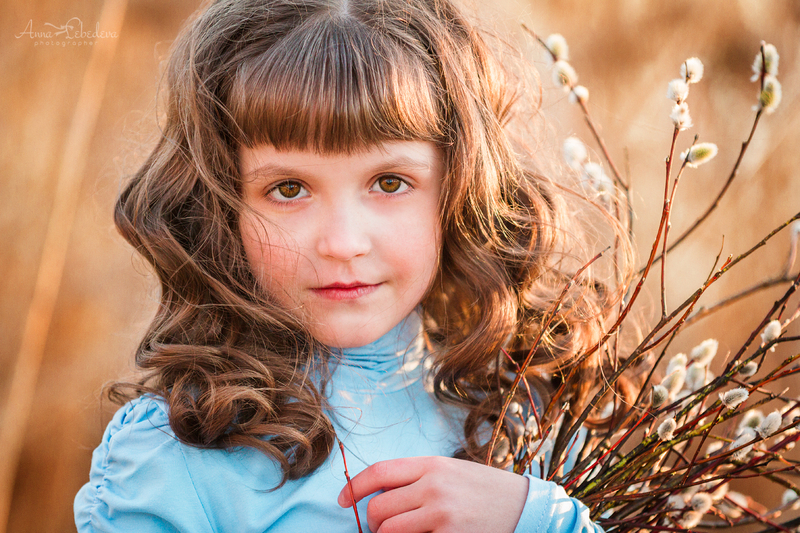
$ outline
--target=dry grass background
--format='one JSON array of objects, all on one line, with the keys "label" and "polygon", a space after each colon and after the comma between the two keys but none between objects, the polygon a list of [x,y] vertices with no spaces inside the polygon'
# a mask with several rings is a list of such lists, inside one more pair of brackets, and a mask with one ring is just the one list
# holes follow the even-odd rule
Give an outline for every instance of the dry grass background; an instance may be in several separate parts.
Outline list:
[{"label": "dry grass background", "polygon": [[[674,272],[667,279],[669,302],[678,303],[705,278],[725,234],[724,254],[740,252],[800,209],[800,2],[751,0],[647,2],[643,0],[501,0],[483,3],[473,0],[484,21],[519,39],[518,19],[543,34],[559,31],[569,40],[573,65],[591,92],[590,107],[620,166],[627,148],[642,247],[648,245],[655,231],[663,182],[663,164],[671,134],[666,86],[686,57],[698,55],[706,65],[706,78],[693,88],[689,101],[696,126],[681,140],[684,148],[694,133],[721,146],[717,160],[685,176],[673,218],[673,235],[685,228],[710,201],[726,177],[751,124],[756,91],[748,70],[761,38],[776,45],[781,55],[780,77],[785,95],[779,111],[763,119],[737,180],[715,215],[669,262]],[[15,472],[7,530],[14,532],[72,531],[72,496],[88,478],[90,455],[115,407],[99,400],[103,383],[132,373],[132,351],[154,309],[157,294],[147,272],[112,228],[111,207],[122,176],[141,162],[156,131],[154,101],[160,63],[183,20],[199,5],[196,1],[131,0],[127,5],[98,118],[90,137],[75,223],[69,228],[65,266],[34,387],[30,415],[20,428],[24,437]],[[9,422],[11,371],[17,359],[43,249],[44,236],[55,201],[55,186],[84,73],[92,52],[92,46],[37,46],[34,39],[16,37],[31,20],[35,31],[45,31],[44,22],[60,25],[75,16],[94,29],[106,1],[6,0],[0,15],[0,100],[4,103],[0,119],[0,222],[2,230],[0,325],[0,425]],[[738,345],[778,293],[773,289],[734,306],[689,329],[676,351],[711,336],[720,339],[723,352]],[[781,270],[789,237],[780,234],[765,250],[718,284],[705,298],[709,302]],[[543,69],[544,107],[557,141],[569,133],[591,139],[577,112],[551,84],[543,55],[530,44],[524,47]]]}]

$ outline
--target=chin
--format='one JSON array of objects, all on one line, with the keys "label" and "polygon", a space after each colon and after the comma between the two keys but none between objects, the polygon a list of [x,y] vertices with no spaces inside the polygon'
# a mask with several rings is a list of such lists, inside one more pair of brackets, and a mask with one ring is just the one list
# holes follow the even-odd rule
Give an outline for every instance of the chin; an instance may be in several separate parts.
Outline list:
[{"label": "chin", "polygon": [[320,342],[332,348],[337,348],[344,349],[355,348],[367,345],[381,337],[384,333],[378,334],[370,334],[367,332],[359,332],[354,334],[352,331],[339,332],[335,330],[326,329],[326,331],[312,332],[315,338]]},{"label": "chin", "polygon": [[[348,321],[329,325],[312,328],[311,333],[318,341],[330,347],[344,349],[362,347],[375,341],[387,333],[396,325],[395,323],[389,324],[382,321],[378,322],[372,321],[365,323],[362,321]],[[402,319],[398,319],[398,323]]]}]

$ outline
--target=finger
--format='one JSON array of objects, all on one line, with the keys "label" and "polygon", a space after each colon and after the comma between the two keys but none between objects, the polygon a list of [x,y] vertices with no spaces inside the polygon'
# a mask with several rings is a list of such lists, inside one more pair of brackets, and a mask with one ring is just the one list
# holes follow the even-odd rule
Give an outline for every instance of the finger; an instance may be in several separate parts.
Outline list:
[{"label": "finger", "polygon": [[376,495],[369,501],[367,509],[367,521],[369,526],[372,531],[377,531],[383,522],[390,518],[419,508],[422,504],[422,498],[421,493],[416,484],[412,484],[407,486],[396,488]]},{"label": "finger", "polygon": [[384,521],[376,531],[376,533],[418,533],[434,531],[435,519],[434,512],[426,508],[420,508],[391,517]]},{"label": "finger", "polygon": [[[410,484],[419,479],[426,472],[426,457],[412,457],[378,462],[371,465],[351,479],[352,492],[356,502],[360,501],[362,498],[379,490],[389,490]],[[347,507],[352,504],[350,492],[350,488],[345,485],[338,496],[338,502],[340,506]]]}]

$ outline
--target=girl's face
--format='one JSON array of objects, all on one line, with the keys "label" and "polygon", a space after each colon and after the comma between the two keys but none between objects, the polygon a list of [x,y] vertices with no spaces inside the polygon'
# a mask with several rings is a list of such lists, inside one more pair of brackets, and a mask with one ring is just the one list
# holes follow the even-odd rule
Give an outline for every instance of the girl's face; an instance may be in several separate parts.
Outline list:
[{"label": "girl's face", "polygon": [[368,150],[350,155],[325,155],[303,150],[278,151],[271,144],[240,149],[238,154],[240,171],[243,178],[243,199],[249,208],[239,218],[245,252],[252,269],[263,288],[305,322],[316,339],[328,346],[346,348],[368,344],[388,332],[417,306],[429,288],[437,269],[440,235],[438,200],[445,171],[443,155],[433,143],[419,141],[394,141],[376,145]]}]

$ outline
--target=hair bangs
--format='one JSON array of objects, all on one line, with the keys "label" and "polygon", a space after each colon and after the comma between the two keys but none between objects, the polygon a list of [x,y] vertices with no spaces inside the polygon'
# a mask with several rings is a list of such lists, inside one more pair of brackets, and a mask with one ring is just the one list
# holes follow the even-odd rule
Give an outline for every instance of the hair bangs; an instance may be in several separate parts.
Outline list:
[{"label": "hair bangs", "polygon": [[283,37],[265,53],[244,61],[235,73],[228,104],[231,115],[243,137],[238,141],[249,147],[264,143],[280,149],[311,149],[323,153],[352,152],[380,142],[392,140],[412,140],[441,141],[446,128],[439,96],[434,80],[435,70],[427,54],[347,16],[332,17],[328,14],[308,21]]}]

